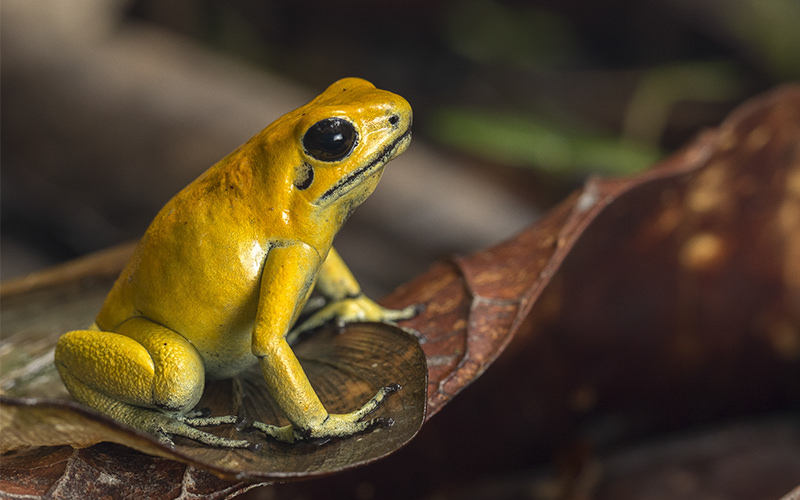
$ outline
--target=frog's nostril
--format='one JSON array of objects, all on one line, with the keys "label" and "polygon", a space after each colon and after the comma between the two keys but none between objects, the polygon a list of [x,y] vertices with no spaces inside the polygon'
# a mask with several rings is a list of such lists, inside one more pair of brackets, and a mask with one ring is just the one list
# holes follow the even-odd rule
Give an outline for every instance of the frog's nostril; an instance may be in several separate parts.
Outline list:
[{"label": "frog's nostril", "polygon": [[389,117],[389,123],[392,125],[396,125],[399,121],[400,119],[399,115],[393,115]]}]

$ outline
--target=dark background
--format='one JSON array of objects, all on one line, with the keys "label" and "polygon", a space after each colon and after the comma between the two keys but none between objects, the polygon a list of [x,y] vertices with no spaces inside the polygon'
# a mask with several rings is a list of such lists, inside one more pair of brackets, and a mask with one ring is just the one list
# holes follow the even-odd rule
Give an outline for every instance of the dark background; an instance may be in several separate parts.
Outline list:
[{"label": "dark background", "polygon": [[433,258],[451,252],[468,252],[509,236],[591,174],[615,175],[632,173],[687,141],[703,127],[717,124],[736,103],[800,75],[799,5],[792,0],[648,1],[429,1],[379,2],[152,0],[29,4],[14,0],[4,3],[2,21],[2,275],[5,279],[139,236],[159,207],[177,190],[271,120],[308,99],[341,76],[360,76],[406,97],[415,108],[415,157],[396,160],[392,173],[364,211],[381,217],[358,214],[338,240],[348,258],[357,254],[369,289],[382,294],[424,268]]}]

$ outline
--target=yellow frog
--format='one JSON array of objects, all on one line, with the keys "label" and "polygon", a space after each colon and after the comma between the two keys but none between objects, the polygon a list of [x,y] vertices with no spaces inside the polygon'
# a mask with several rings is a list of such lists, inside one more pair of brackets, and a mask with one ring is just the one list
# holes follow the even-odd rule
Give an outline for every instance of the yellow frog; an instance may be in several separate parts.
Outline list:
[{"label": "yellow frog", "polygon": [[[197,178],[168,202],[151,223],[134,254],[107,297],[92,329],[68,332],[58,340],[55,361],[65,385],[76,399],[133,427],[155,434],[168,445],[176,434],[213,446],[248,447],[249,441],[217,437],[195,427],[235,422],[236,416],[206,418],[193,410],[203,393],[205,378],[229,378],[259,362],[268,391],[291,424],[283,427],[257,422],[254,427],[281,441],[350,436],[382,423],[380,419],[362,420],[399,386],[389,384],[358,410],[347,414],[329,414],[319,399],[286,339],[336,318],[341,324],[354,321],[396,321],[414,316],[415,307],[388,311],[363,295],[357,282],[331,244],[348,215],[374,191],[386,163],[408,148],[411,137],[412,110],[406,100],[358,78],[337,81],[311,102],[277,120]],[[292,329],[315,286],[327,303],[306,321]]]}]

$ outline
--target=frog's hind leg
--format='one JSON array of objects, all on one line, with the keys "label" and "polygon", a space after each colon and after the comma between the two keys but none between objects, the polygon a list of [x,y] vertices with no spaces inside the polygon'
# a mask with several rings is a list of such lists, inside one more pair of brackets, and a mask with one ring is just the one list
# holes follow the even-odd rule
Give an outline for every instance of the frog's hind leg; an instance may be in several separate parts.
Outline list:
[{"label": "frog's hind leg", "polygon": [[177,333],[143,318],[134,318],[123,323],[115,332],[84,330],[68,332],[60,338],[56,348],[56,365],[69,392],[79,401],[128,425],[155,435],[163,442],[170,444],[172,435],[180,435],[213,446],[243,448],[252,446],[248,441],[223,438],[192,427],[233,422],[236,417],[190,418],[186,415],[198,402],[204,390],[204,366],[200,353],[183,337]]}]

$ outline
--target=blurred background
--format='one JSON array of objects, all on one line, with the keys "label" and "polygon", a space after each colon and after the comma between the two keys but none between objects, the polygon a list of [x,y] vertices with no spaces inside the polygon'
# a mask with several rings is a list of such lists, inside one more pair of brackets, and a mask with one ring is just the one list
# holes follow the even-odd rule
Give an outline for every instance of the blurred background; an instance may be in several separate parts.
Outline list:
[{"label": "blurred background", "polygon": [[336,242],[370,293],[381,295],[424,269],[434,258],[451,253],[467,253],[509,237],[591,175],[627,175],[645,167],[693,137],[701,128],[717,124],[732,107],[755,94],[800,77],[800,3],[793,0],[607,0],[338,2],[274,0],[5,0],[2,5],[2,279],[7,279],[108,246],[137,239],[165,200],[228,152],[282,114],[306,102],[337,78],[357,75],[409,99],[415,110],[414,140],[410,151],[391,163],[379,189],[342,232]]}]

